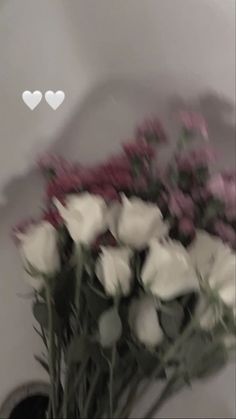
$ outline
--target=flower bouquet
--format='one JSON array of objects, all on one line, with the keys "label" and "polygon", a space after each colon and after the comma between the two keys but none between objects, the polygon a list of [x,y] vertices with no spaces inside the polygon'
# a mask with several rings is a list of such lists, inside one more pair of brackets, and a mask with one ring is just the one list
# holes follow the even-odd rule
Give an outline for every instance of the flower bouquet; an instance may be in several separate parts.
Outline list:
[{"label": "flower bouquet", "polygon": [[53,156],[45,156],[38,161],[46,180],[44,210],[40,219],[28,221],[15,228],[14,233],[22,257],[26,279],[34,289],[32,310],[38,325],[36,329],[44,344],[44,354],[35,357],[50,376],[50,400],[47,413],[47,418],[128,418],[131,414],[136,402],[146,393],[154,382],[158,382],[156,398],[142,417],[151,418],[169,397],[196,379],[207,377],[225,365],[235,349],[236,335],[235,319],[236,307],[235,297],[236,197],[236,178],[234,172],[215,173],[214,168],[214,154],[208,145],[196,147],[198,133],[206,140],[207,132],[203,117],[193,113],[181,112],[181,131],[173,154],[165,165],[161,166],[158,160],[158,150],[166,141],[166,135],[158,118],[147,120],[137,128],[133,140],[125,143],[121,154],[93,167],[84,167]]}]

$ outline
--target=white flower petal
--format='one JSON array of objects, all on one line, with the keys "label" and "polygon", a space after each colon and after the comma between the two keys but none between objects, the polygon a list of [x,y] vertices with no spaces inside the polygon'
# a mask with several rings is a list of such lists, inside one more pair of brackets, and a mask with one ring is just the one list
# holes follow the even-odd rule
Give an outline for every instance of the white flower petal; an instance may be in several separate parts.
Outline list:
[{"label": "white flower petal", "polygon": [[119,339],[122,333],[122,324],[118,313],[116,308],[112,307],[112,308],[104,312],[100,317],[98,322],[99,328],[100,342],[103,347],[112,347]]},{"label": "white flower petal", "polygon": [[199,291],[199,286],[197,276],[191,265],[188,255],[183,246],[174,242],[161,243],[156,240],[153,240],[150,246],[149,254],[145,262],[141,275],[142,281],[147,288],[155,295],[164,300],[169,300],[192,291]]},{"label": "white flower petal", "polygon": [[154,237],[163,237],[166,233],[168,229],[166,225],[163,221],[162,215],[159,209],[155,204],[142,201],[141,199],[134,197],[128,199],[123,193],[122,198],[122,205],[120,204],[113,207],[111,213],[112,215],[110,224],[110,228],[113,234],[123,243],[129,246],[139,249],[145,248],[149,242]]},{"label": "white flower petal", "polygon": [[105,290],[108,295],[115,296],[120,294],[124,295],[128,295],[130,291],[132,279],[132,273],[130,265],[130,259],[132,255],[132,251],[130,249],[124,248],[102,247],[102,252],[97,262],[96,267],[96,273],[98,278],[103,285]]},{"label": "white flower petal", "polygon": [[21,239],[20,248],[20,253],[24,262],[26,266],[29,264],[38,271],[44,274],[50,274],[58,270],[60,265],[59,255],[57,245],[57,233],[54,227],[49,223],[44,221],[36,225],[31,226],[26,233],[22,235]]},{"label": "white flower petal", "polygon": [[58,209],[60,214],[64,220],[71,237],[76,243],[82,243],[89,246],[96,238],[100,234],[104,232],[107,228],[107,207],[104,200],[101,197],[85,193],[80,194],[72,195],[68,196],[64,207],[59,201],[55,200],[55,204]]},{"label": "white flower petal", "polygon": [[234,309],[236,306],[236,292],[235,288],[236,274],[236,256],[230,248],[217,238],[206,233],[199,231],[195,241],[191,247],[189,253],[196,268],[213,292],[217,292],[219,296],[225,304]]}]

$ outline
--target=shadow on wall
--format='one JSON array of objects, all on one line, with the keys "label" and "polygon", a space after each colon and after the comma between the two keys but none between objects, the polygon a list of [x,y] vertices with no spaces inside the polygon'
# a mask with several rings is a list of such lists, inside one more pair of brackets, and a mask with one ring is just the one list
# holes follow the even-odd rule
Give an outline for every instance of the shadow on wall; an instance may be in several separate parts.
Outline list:
[{"label": "shadow on wall", "polygon": [[[183,107],[200,111],[205,117],[208,123],[210,136],[212,143],[222,154],[222,166],[235,166],[235,120],[229,119],[235,106],[213,92],[203,94],[194,100],[186,102],[182,98],[176,97],[165,98],[165,92],[155,90],[149,85],[141,84],[137,82],[116,80],[100,85],[90,93],[85,101],[69,120],[59,138],[54,139],[49,151],[61,154],[67,158],[87,163],[91,163],[117,151],[121,142],[131,137],[135,126],[145,116],[156,114],[160,116],[169,130],[170,138],[175,131],[173,120],[173,115],[176,110]],[[31,166],[28,172],[22,176],[10,180],[5,189],[6,204],[0,207],[1,221],[11,218],[13,223],[21,217],[34,213],[42,202],[42,180],[37,170]]]}]

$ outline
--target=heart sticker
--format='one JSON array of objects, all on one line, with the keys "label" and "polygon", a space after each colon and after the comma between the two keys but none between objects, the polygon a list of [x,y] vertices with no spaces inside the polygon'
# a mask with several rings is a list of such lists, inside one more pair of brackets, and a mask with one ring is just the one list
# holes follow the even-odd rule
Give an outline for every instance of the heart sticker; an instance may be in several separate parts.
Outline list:
[{"label": "heart sticker", "polygon": [[25,104],[32,110],[33,110],[38,106],[41,101],[42,97],[42,93],[39,91],[29,92],[31,91],[24,91],[22,94],[22,98]]},{"label": "heart sticker", "polygon": [[56,110],[63,102],[65,98],[65,93],[62,91],[60,91],[54,92],[50,90],[45,93],[45,99],[49,105],[50,105],[52,109]]}]

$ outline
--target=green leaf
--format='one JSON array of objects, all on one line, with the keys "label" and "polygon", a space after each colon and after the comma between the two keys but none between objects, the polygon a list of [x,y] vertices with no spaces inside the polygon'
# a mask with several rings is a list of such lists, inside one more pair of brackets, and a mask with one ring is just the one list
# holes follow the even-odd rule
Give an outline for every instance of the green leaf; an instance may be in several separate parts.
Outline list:
[{"label": "green leaf", "polygon": [[49,367],[47,362],[41,357],[37,355],[34,355],[35,360],[38,362],[39,362],[39,363],[45,371],[49,374]]},{"label": "green leaf", "polygon": [[214,374],[223,368],[226,364],[228,360],[228,356],[227,351],[224,345],[220,344],[217,345],[217,346],[213,348],[207,353],[202,357],[201,361],[195,368],[195,375],[199,378],[205,378]]},{"label": "green leaf", "polygon": [[102,350],[100,345],[98,344],[100,343],[92,343],[90,348],[90,352],[91,358],[96,365],[103,371],[107,371],[109,370],[109,366],[107,361],[106,361],[105,357],[102,353]]},{"label": "green leaf", "polygon": [[68,364],[75,363],[81,363],[88,359],[90,355],[91,345],[90,341],[89,340],[86,336],[82,335],[73,338],[69,346],[66,357],[67,359]]},{"label": "green leaf", "polygon": [[57,313],[65,324],[66,319],[68,322],[71,309],[74,298],[75,286],[75,279],[74,268],[69,268],[71,269],[66,269],[59,273],[55,281],[54,286],[53,296],[54,298],[56,311]]},{"label": "green leaf", "polygon": [[85,291],[86,303],[91,315],[96,322],[100,316],[110,307],[110,303],[108,299],[105,299],[101,297],[96,293],[89,287],[86,287]]},{"label": "green leaf", "polygon": [[130,344],[130,349],[134,357],[135,358],[140,370],[147,376],[151,375],[156,368],[158,364],[158,359],[157,355],[153,353],[142,347],[139,347],[139,348],[132,344]]},{"label": "green leaf", "polygon": [[200,332],[197,332],[191,336],[183,347],[180,355],[182,355],[184,359],[185,365],[189,375],[193,375],[194,371],[196,367],[199,363],[209,343],[208,339],[205,334],[204,334]]},{"label": "green leaf", "polygon": [[47,306],[45,303],[36,301],[36,302],[33,303],[33,314],[38,323],[43,327],[41,328],[47,329],[48,327],[48,313]]},{"label": "green leaf", "polygon": [[211,336],[201,331],[196,331],[185,343],[182,348],[179,352],[177,358],[178,358],[178,362],[184,366],[186,371],[187,377],[196,377],[201,378],[206,377],[216,372],[224,366],[228,358],[226,349],[224,345],[216,340],[212,340]]},{"label": "green leaf", "polygon": [[169,338],[174,339],[178,336],[184,319],[184,311],[181,305],[177,302],[172,302],[167,304],[163,307],[163,308],[159,316],[161,325],[165,333]]},{"label": "green leaf", "polygon": [[202,221],[204,225],[209,222],[216,217],[223,214],[224,212],[224,205],[220,201],[213,199],[207,205],[203,215],[203,221]]},{"label": "green leaf", "polygon": [[103,347],[110,347],[114,345],[119,339],[121,337],[122,331],[122,324],[117,310],[114,306],[106,311],[100,316],[98,324],[99,324],[99,328],[100,342]]}]

